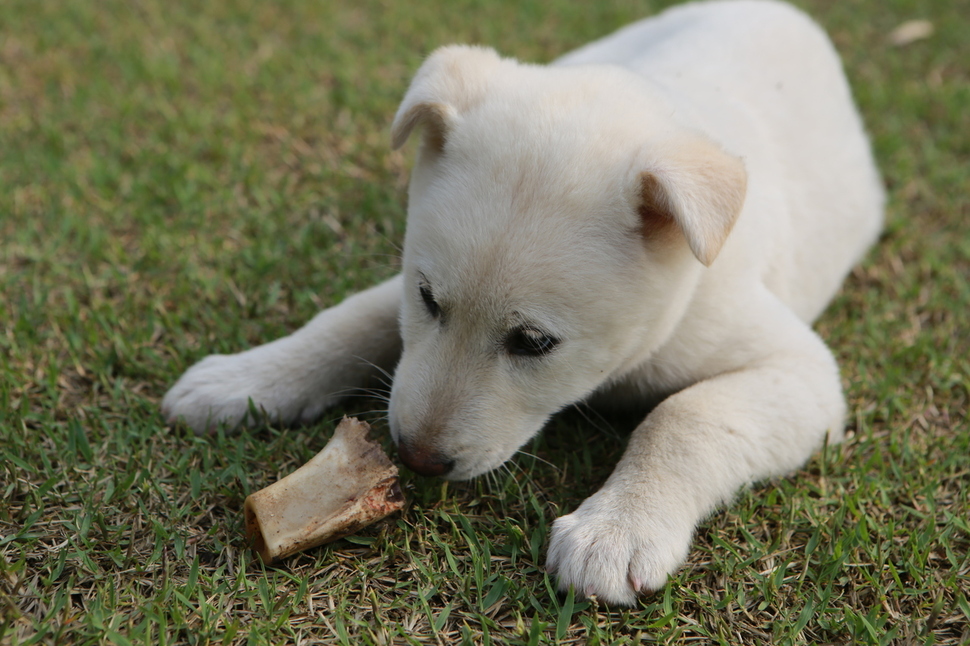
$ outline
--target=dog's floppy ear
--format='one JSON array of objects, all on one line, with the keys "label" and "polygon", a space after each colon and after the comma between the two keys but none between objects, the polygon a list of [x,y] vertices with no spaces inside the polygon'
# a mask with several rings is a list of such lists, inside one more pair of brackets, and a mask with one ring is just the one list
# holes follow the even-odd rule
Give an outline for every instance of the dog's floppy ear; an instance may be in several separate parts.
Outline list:
[{"label": "dog's floppy ear", "polygon": [[436,49],[417,72],[397,112],[391,128],[392,146],[396,150],[405,143],[414,128],[420,125],[425,128],[426,143],[439,150],[443,148],[448,132],[460,114],[472,107],[483,99],[490,74],[503,60],[491,48],[459,45],[452,45]]},{"label": "dog's floppy ear", "polygon": [[681,231],[694,255],[706,266],[710,266],[718,254],[740,214],[746,194],[747,175],[741,159],[727,153],[711,140],[701,135],[689,134],[667,142],[651,155],[656,161],[646,161],[647,170],[639,172],[638,210],[642,220],[644,236],[651,237],[675,224]]}]

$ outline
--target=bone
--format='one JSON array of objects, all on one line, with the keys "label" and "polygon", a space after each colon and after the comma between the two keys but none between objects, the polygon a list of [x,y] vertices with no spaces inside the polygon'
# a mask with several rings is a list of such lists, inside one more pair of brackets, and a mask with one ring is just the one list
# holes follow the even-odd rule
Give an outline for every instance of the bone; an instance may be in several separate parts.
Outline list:
[{"label": "bone", "polygon": [[324,544],[354,533],[402,508],[405,501],[398,482],[398,470],[390,461],[379,444],[368,439],[369,425],[354,418],[345,417],[337,427],[330,442],[306,464],[281,480],[247,497],[244,504],[246,532],[263,563],[273,563],[295,553]]}]

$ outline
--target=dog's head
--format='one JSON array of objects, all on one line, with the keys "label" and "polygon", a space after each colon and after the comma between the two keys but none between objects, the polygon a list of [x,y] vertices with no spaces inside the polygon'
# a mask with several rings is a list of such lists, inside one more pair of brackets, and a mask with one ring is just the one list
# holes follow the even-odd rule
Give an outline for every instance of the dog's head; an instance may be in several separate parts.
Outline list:
[{"label": "dog's head", "polygon": [[742,207],[746,178],[742,163],[706,138],[673,123],[666,107],[654,101],[644,80],[618,69],[584,67],[536,67],[500,58],[490,49],[453,46],[436,51],[417,73],[392,126],[393,145],[399,148],[418,125],[424,129],[423,140],[412,176],[403,268],[405,289],[401,318],[404,352],[395,375],[390,406],[391,430],[404,462],[420,473],[466,479],[501,465],[543,426],[549,416],[643,361],[667,339],[687,305],[701,271],[715,259]]}]

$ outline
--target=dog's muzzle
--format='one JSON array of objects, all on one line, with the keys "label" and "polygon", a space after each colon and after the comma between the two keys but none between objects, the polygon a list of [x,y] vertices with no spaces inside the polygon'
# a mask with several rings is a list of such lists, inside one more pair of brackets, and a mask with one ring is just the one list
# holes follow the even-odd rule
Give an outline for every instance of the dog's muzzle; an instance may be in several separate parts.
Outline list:
[{"label": "dog's muzzle", "polygon": [[409,469],[422,476],[443,476],[450,472],[455,465],[455,461],[450,459],[434,450],[411,444],[403,439],[398,444],[398,454],[401,460]]}]

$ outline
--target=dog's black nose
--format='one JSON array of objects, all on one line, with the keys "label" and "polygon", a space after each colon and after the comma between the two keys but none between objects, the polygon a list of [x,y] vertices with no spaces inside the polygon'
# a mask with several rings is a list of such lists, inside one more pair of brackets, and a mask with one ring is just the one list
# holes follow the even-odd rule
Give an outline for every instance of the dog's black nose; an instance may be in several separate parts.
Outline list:
[{"label": "dog's black nose", "polygon": [[455,463],[436,451],[402,440],[398,445],[398,453],[401,460],[409,469],[422,476],[443,476],[450,472]]}]

